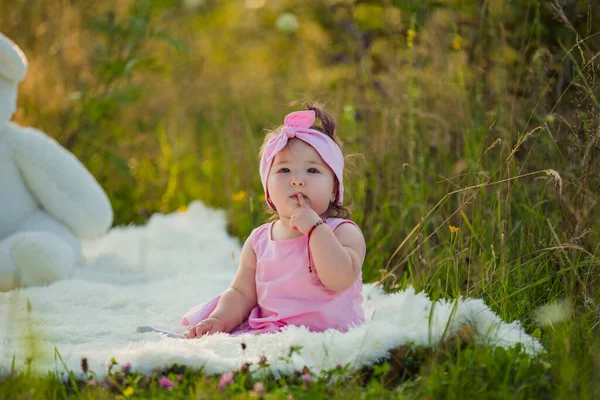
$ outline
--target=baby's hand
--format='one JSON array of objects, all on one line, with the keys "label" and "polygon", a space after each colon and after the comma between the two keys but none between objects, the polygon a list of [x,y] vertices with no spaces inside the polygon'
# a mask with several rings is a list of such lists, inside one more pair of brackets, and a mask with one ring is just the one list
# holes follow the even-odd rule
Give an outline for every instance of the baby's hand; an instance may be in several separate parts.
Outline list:
[{"label": "baby's hand", "polygon": [[290,228],[297,230],[303,234],[306,235],[313,225],[321,219],[317,213],[312,209],[304,197],[299,192],[298,197],[299,206],[292,212],[289,223]]},{"label": "baby's hand", "polygon": [[206,333],[211,334],[219,332],[224,332],[224,325],[219,319],[215,318],[207,318],[198,323],[197,325],[188,329],[185,334],[187,339],[191,339],[195,337],[200,337]]}]

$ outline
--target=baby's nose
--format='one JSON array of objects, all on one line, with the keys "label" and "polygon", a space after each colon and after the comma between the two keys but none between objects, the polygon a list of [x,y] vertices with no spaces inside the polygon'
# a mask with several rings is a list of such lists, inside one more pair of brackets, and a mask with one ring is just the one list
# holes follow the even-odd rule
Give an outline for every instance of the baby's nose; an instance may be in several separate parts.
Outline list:
[{"label": "baby's nose", "polygon": [[295,177],[292,180],[292,185],[295,186],[303,186],[304,184],[303,180]]}]

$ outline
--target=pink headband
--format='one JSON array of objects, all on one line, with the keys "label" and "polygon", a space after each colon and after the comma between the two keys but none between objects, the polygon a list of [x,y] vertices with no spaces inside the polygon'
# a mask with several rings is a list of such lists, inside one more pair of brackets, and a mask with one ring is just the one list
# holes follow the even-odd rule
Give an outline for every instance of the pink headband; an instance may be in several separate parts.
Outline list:
[{"label": "pink headband", "polygon": [[341,204],[343,199],[343,180],[344,158],[340,148],[329,136],[318,131],[310,128],[314,122],[315,118],[315,114],[314,110],[307,110],[289,113],[285,118],[284,126],[279,134],[268,142],[264,150],[260,163],[260,172],[262,184],[265,191],[266,200],[270,207],[274,209],[273,205],[269,200],[267,181],[273,160],[277,154],[285,147],[289,139],[296,137],[301,140],[311,145],[319,154],[326,163],[333,171],[337,178],[339,183],[337,199],[337,204]]}]

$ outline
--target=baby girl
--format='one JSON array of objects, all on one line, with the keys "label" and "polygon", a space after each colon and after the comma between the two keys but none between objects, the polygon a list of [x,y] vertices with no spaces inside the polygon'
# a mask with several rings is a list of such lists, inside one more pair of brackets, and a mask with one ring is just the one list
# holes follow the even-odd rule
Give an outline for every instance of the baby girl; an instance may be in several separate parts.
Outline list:
[{"label": "baby girl", "polygon": [[[366,252],[366,245],[360,228],[350,219],[350,212],[342,205],[344,190],[343,181],[344,157],[335,135],[336,122],[328,112],[316,106],[308,106],[306,110],[291,113],[285,117],[284,125],[267,134],[260,151],[260,174],[267,203],[273,215],[272,220],[254,229],[242,247],[239,269],[229,288],[207,303],[193,308],[183,316],[181,323],[189,327],[185,334],[188,339],[218,332],[226,332],[231,334],[276,332],[287,325],[304,326],[315,333],[330,329],[345,331],[364,322],[361,291],[362,287],[361,269]],[[321,121],[321,127],[313,125],[316,117]]]}]

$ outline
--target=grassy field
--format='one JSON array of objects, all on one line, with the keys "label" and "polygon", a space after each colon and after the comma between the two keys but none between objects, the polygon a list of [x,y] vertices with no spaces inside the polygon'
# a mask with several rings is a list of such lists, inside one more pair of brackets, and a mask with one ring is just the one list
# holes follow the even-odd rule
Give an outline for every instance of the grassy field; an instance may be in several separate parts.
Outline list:
[{"label": "grassy field", "polygon": [[432,349],[409,347],[398,349],[388,362],[360,371],[340,382],[338,370],[319,376],[303,370],[293,377],[252,379],[242,367],[232,376],[210,378],[180,366],[148,376],[136,375],[117,363],[104,383],[74,371],[59,376],[36,377],[23,368],[5,369],[0,377],[0,396],[8,398],[216,397],[315,398],[600,398],[600,225],[599,221],[600,179],[600,11],[593,1],[460,1],[420,2],[384,1],[147,0],[67,1],[0,0],[0,30],[20,45],[30,61],[30,72],[21,86],[16,122],[40,128],[78,156],[97,178],[111,198],[117,224],[144,223],[152,213],[173,211],[196,199],[228,211],[229,232],[243,240],[266,217],[257,156],[264,130],[281,124],[292,99],[320,100],[336,117],[350,168],[346,188],[352,200],[353,218],[362,228],[368,245],[363,274],[366,282],[382,281],[390,292],[411,285],[435,298],[479,297],[506,321],[518,320],[547,348],[547,354],[531,359],[520,351],[481,347],[457,337]]}]

